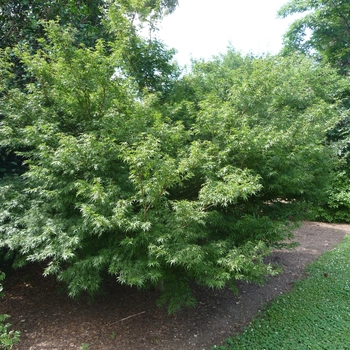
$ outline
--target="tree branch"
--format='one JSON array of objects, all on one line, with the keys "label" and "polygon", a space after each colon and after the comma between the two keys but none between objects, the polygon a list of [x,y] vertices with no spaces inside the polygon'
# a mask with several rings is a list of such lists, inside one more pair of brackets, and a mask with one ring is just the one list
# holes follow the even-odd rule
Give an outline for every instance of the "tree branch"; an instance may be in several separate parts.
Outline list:
[{"label": "tree branch", "polygon": [[145,311],[142,311],[142,312],[132,315],[129,316],[125,318],[119,320],[115,322],[111,323],[108,325],[109,327],[113,325],[126,320],[131,318],[145,313]]}]

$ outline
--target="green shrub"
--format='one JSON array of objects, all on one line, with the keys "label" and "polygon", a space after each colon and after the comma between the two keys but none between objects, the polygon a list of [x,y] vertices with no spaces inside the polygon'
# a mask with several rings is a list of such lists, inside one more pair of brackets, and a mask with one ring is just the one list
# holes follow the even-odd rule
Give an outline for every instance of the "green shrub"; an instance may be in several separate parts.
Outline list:
[{"label": "green shrub", "polygon": [[[40,41],[42,49],[34,55],[23,46],[13,51],[34,83],[27,84],[24,92],[4,84],[12,71],[7,51],[2,53],[0,74],[2,78],[0,112],[7,117],[0,123],[0,144],[26,159],[26,171],[22,176],[4,180],[0,189],[0,246],[19,253],[15,264],[20,265],[32,261],[47,262],[44,274],[52,274],[68,284],[69,294],[74,297],[85,291],[91,294],[97,293],[107,272],[120,283],[145,289],[164,283],[164,294],[159,303],[169,305],[170,312],[182,305],[193,305],[189,287],[189,280],[211,288],[222,288],[238,280],[260,281],[277,271],[263,260],[277,244],[290,236],[289,217],[298,217],[304,202],[320,199],[328,182],[334,156],[325,143],[325,134],[339,119],[337,103],[338,77],[333,70],[298,56],[285,59],[280,57],[252,58],[230,54],[217,61],[196,65],[192,73],[184,77],[194,94],[165,103],[155,94],[137,92],[134,82],[123,69],[123,42],[129,42],[128,38],[107,44],[99,41],[94,48],[74,45],[73,33],[52,22],[46,24],[48,40]],[[187,111],[177,108],[177,104],[196,107]],[[129,32],[127,24],[119,34]],[[174,281],[182,282],[174,288]]]},{"label": "green shrub", "polygon": [[343,170],[336,174],[336,176],[333,182],[328,191],[328,196],[326,204],[323,205],[314,209],[314,214],[313,219],[330,222],[343,222],[350,223],[350,181],[349,174]]}]

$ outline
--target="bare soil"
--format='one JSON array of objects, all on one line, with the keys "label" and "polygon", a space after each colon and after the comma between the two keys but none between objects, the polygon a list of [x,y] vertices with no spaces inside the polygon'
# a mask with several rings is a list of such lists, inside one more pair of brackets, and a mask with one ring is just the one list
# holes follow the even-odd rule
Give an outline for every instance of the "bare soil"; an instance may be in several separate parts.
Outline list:
[{"label": "bare soil", "polygon": [[113,284],[109,285],[104,295],[99,297],[92,304],[83,298],[77,301],[72,300],[60,291],[60,286],[54,278],[45,278],[41,276],[41,271],[35,264],[20,270],[5,280],[5,295],[0,304],[0,313],[11,314],[10,322],[14,328],[21,331],[21,342],[13,348],[19,350],[33,350],[46,349],[53,350],[84,349],[97,350],[152,350],[173,350],[210,349],[214,344],[219,345],[228,337],[238,333],[262,310],[277,296],[291,289],[295,281],[305,277],[305,266],[326,251],[331,249],[342,240],[345,235],[350,233],[350,225],[346,225],[306,222],[296,230],[294,240],[301,244],[293,250],[279,250],[274,252],[269,259],[283,268],[283,272],[278,276],[270,278],[263,287],[249,283],[240,283],[238,296],[228,289],[218,291],[195,286],[195,295],[198,301],[197,307],[184,309],[169,317],[166,310],[156,306],[156,301],[159,295],[153,291],[142,291]]}]

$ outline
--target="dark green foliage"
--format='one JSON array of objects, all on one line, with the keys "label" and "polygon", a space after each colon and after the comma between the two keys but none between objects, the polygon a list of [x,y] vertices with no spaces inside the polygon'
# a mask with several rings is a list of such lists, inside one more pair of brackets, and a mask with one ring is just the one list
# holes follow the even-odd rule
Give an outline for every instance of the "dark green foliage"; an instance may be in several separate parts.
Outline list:
[{"label": "dark green foliage", "polygon": [[[295,21],[285,35],[285,42],[284,53],[297,50],[309,54],[322,63],[328,63],[335,67],[341,75],[348,76],[350,57],[350,23],[349,19],[350,7],[349,1],[307,0],[303,1],[291,0],[279,10],[279,15],[283,17],[296,13],[305,13],[305,16]],[[318,220],[349,222],[349,202],[348,198],[349,174],[349,119],[348,112],[350,92],[346,86],[337,97],[344,105],[342,117],[335,127],[327,132],[328,141],[337,152],[339,159],[339,163],[335,169],[336,177],[327,191],[328,198],[327,204],[313,209]],[[345,79],[345,84],[349,85]]]},{"label": "dark green foliage", "polygon": [[196,305],[196,301],[192,294],[191,290],[189,286],[188,279],[179,275],[178,277],[171,280],[167,280],[165,285],[165,289],[162,290],[162,294],[158,300],[158,306],[162,306],[167,305],[168,307],[168,311],[170,314],[176,312],[181,306],[192,307]]},{"label": "dark green foliage", "polygon": [[64,27],[69,25],[77,30],[74,33],[74,39],[76,43],[83,43],[87,46],[94,46],[97,40],[102,38],[106,39],[111,37],[106,30],[103,20],[108,9],[112,8],[122,9],[124,15],[134,19],[137,15],[144,21],[148,21],[153,22],[161,17],[165,13],[171,13],[177,7],[178,0],[170,0],[130,1],[131,0],[113,1],[91,0],[60,1],[36,0],[8,0],[0,2],[0,47],[3,48],[9,47],[13,48],[19,43],[27,44],[34,53],[39,47],[37,40],[45,35],[45,29],[41,21],[59,20],[60,25]]},{"label": "dark green foliage", "polygon": [[343,170],[337,172],[333,181],[327,192],[328,195],[327,202],[323,205],[313,208],[313,219],[324,221],[333,222],[350,222],[350,182],[349,175],[347,171]]},{"label": "dark green foliage", "polygon": [[70,24],[77,29],[76,35],[82,37],[77,40],[90,45],[94,43],[97,38],[101,37],[102,26],[101,22],[102,8],[107,3],[98,0],[64,1],[28,0],[13,1],[9,0],[1,3],[0,8],[0,13],[1,33],[0,40],[2,48],[10,47],[14,47],[20,42],[27,44],[35,50],[37,47],[37,39],[44,36],[44,29],[40,21],[43,20],[55,20],[59,17],[62,25]]},{"label": "dark green foliage", "polygon": [[129,76],[136,82],[140,91],[157,92],[165,97],[171,90],[173,81],[180,75],[180,71],[176,64],[172,61],[175,51],[166,49],[162,43],[158,41],[149,39],[147,40],[135,36],[130,42],[130,47],[127,48],[124,54],[125,66]]},{"label": "dark green foliage", "polygon": [[295,13],[305,13],[305,16],[293,22],[289,29],[285,35],[285,51],[292,50],[300,50],[306,53],[313,53],[324,61],[330,63],[339,69],[344,74],[349,71],[350,63],[350,23],[349,19],[350,5],[349,1],[335,0],[291,0],[279,10],[279,14],[282,18]]},{"label": "dark green foliage", "polygon": [[2,178],[7,175],[21,174],[24,170],[24,168],[21,172],[22,164],[23,159],[15,154],[11,152],[6,152],[6,148],[5,150],[4,148],[0,154],[0,178]]}]

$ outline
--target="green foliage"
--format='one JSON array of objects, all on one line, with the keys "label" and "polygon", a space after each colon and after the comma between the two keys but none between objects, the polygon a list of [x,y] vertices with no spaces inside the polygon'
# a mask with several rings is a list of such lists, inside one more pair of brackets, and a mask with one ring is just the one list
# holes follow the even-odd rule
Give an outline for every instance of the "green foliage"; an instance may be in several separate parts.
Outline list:
[{"label": "green foliage", "polygon": [[[150,34],[155,30],[158,22],[164,15],[173,12],[177,5],[177,0],[167,0],[134,1],[127,0],[117,1],[85,0],[71,1],[23,0],[15,1],[10,0],[0,2],[0,49],[6,49],[7,58],[1,59],[3,65],[11,62],[7,76],[2,76],[6,81],[6,85],[26,91],[25,84],[32,83],[36,76],[26,71],[24,62],[13,52],[18,46],[23,47],[32,55],[43,49],[42,43],[46,36],[46,23],[53,20],[63,29],[71,28],[71,41],[76,46],[82,45],[93,49],[99,40],[114,41],[122,55],[123,59],[118,62],[118,66],[123,66],[123,74],[130,76],[137,83],[140,93],[144,90],[157,91],[162,94],[166,94],[170,87],[170,80],[179,74],[175,64],[171,60],[174,54],[174,50],[167,50],[163,44],[152,38],[146,39],[141,38],[138,33],[143,27],[148,27]],[[0,149],[0,177],[17,175],[23,172],[23,157],[16,155],[9,148],[5,147]],[[7,117],[6,114],[0,114],[0,120]],[[106,47],[106,53],[111,52],[110,47]]]},{"label": "green foliage", "polygon": [[331,251],[326,253],[308,268],[309,277],[305,280],[299,281],[291,292],[279,297],[240,334],[234,338],[228,339],[225,346],[216,346],[215,349],[235,349],[239,350],[250,349],[348,349],[350,341],[350,317],[348,304],[350,287],[348,275],[350,263],[350,237],[348,236],[341,244]]},{"label": "green foliage", "polygon": [[[181,304],[193,305],[189,287],[191,281],[213,288],[232,286],[236,280],[263,282],[265,275],[278,273],[275,268],[263,262],[272,248],[291,235],[291,227],[286,219],[300,215],[303,204],[310,200],[320,201],[333,164],[333,153],[325,144],[326,131],[337,123],[339,112],[336,96],[342,87],[336,74],[328,67],[320,67],[304,57],[269,57],[263,58],[243,57],[233,52],[207,63],[199,62],[193,67],[193,71],[177,82],[170,78],[140,92],[138,75],[128,67],[125,60],[133,32],[128,21],[128,12],[117,7],[110,12],[111,28],[115,30],[116,39],[108,43],[98,40],[95,46],[76,45],[73,28],[62,29],[56,22],[45,23],[46,37],[40,40],[40,49],[33,53],[30,48],[22,45],[11,51],[3,51],[1,113],[6,116],[1,123],[0,147],[5,147],[24,159],[27,168],[21,177],[4,178],[0,190],[0,246],[19,253],[16,262],[19,266],[29,261],[42,261],[46,263],[45,274],[56,274],[61,281],[67,282],[70,296],[76,296],[85,291],[92,294],[99,290],[106,272],[115,276],[119,283],[142,288],[164,284],[164,293],[159,303],[169,303],[169,311],[175,311]],[[30,78],[23,90],[5,83],[12,75],[10,54],[15,54]],[[160,52],[161,61],[166,63],[170,57]],[[162,47],[153,46],[155,58]],[[164,95],[164,84],[168,81],[170,87]],[[142,69],[142,60],[136,60],[137,64]],[[183,87],[191,93],[180,93]]]},{"label": "green foliage", "polygon": [[0,40],[2,48],[11,47],[15,47],[18,42],[23,42],[37,49],[37,44],[36,40],[44,35],[44,29],[39,20],[55,20],[59,17],[62,25],[70,24],[79,30],[75,33],[80,36],[79,40],[91,45],[100,35],[102,28],[100,19],[102,14],[103,8],[107,5],[102,1],[55,1],[55,2],[44,0],[25,0],[15,1],[9,0],[0,4],[0,11],[1,35]]},{"label": "green foliage", "polygon": [[[5,314],[0,314],[0,348],[6,350],[7,350],[11,349],[13,345],[19,341],[20,332],[18,331],[9,330],[9,327],[12,325],[8,323],[5,323],[6,321],[10,316],[9,316]],[[4,296],[2,282],[3,281],[5,277],[5,273],[4,273],[0,271],[0,298]]]},{"label": "green foliage", "polygon": [[318,220],[326,221],[331,222],[350,222],[350,181],[348,172],[343,170],[337,172],[334,180],[331,185],[328,189],[328,196],[327,201],[324,205],[314,208],[314,218]]},{"label": "green foliage", "polygon": [[192,294],[187,280],[183,277],[179,277],[170,281],[168,280],[166,281],[165,290],[163,290],[161,295],[157,302],[158,306],[168,305],[168,313],[171,314],[179,310],[179,308],[183,306],[188,307],[192,307],[196,305],[196,301]]},{"label": "green foliage", "polygon": [[293,200],[307,197],[320,199],[321,193],[317,190],[325,187],[323,183],[328,177],[322,169],[330,169],[326,163],[332,161],[325,154],[325,147],[318,142],[339,117],[339,113],[336,108],[336,95],[342,88],[337,75],[328,68],[320,68],[304,57],[252,59],[248,57],[244,60],[232,54],[208,63],[200,63],[195,66],[193,75],[187,78],[194,92],[190,102],[195,103],[194,116],[198,137],[212,140],[230,164],[234,164],[240,168],[247,168],[261,178],[262,189],[259,193],[259,201],[263,202],[280,199]]},{"label": "green foliage", "polygon": [[324,61],[332,64],[338,68],[341,72],[345,73],[349,71],[349,65],[350,53],[349,49],[350,39],[350,24],[348,16],[350,9],[350,5],[348,1],[344,1],[336,0],[332,1],[326,0],[291,0],[279,10],[279,14],[282,18],[295,13],[305,13],[304,17],[294,21],[285,35],[285,51],[291,50],[300,50],[306,53],[316,52]]},{"label": "green foliage", "polygon": [[140,24],[151,23],[153,27],[155,21],[161,18],[164,14],[173,12],[176,7],[178,2],[177,0],[122,0],[118,1],[86,0],[65,1],[31,0],[8,0],[0,3],[0,48],[14,47],[19,43],[23,43],[29,45],[34,52],[40,47],[36,41],[45,35],[45,29],[41,21],[59,20],[60,25],[63,27],[70,26],[76,29],[74,36],[74,40],[78,43],[83,43],[88,46],[94,46],[97,40],[102,38],[106,39],[111,38],[105,28],[103,19],[108,11],[110,9],[122,12],[123,16],[133,19],[138,15],[140,19]]},{"label": "green foliage", "polygon": [[[341,74],[348,75],[349,70],[350,54],[349,48],[350,38],[349,32],[350,26],[348,16],[350,9],[350,5],[348,1],[343,1],[307,0],[303,1],[291,0],[279,10],[279,16],[284,17],[296,13],[305,13],[305,16],[295,21],[290,27],[285,36],[285,48],[282,50],[286,53],[295,50],[307,53],[323,63],[329,63],[336,67]],[[349,222],[349,161],[349,119],[348,115],[349,97],[349,90],[345,87],[338,97],[343,100],[345,110],[342,114],[343,116],[337,125],[327,132],[328,142],[333,143],[333,147],[338,149],[339,164],[336,168],[336,177],[327,190],[328,198],[326,204],[321,206],[313,208],[315,216],[318,220]]]},{"label": "green foliage", "polygon": [[81,350],[90,350],[90,347],[88,343],[82,343],[80,347]]},{"label": "green foliage", "polygon": [[134,37],[129,43],[123,55],[128,76],[136,82],[140,91],[142,92],[146,91],[165,95],[171,91],[173,80],[177,78],[180,74],[180,71],[177,66],[172,60],[176,50],[167,50],[162,43],[156,40],[148,39],[143,39],[139,37]]}]

